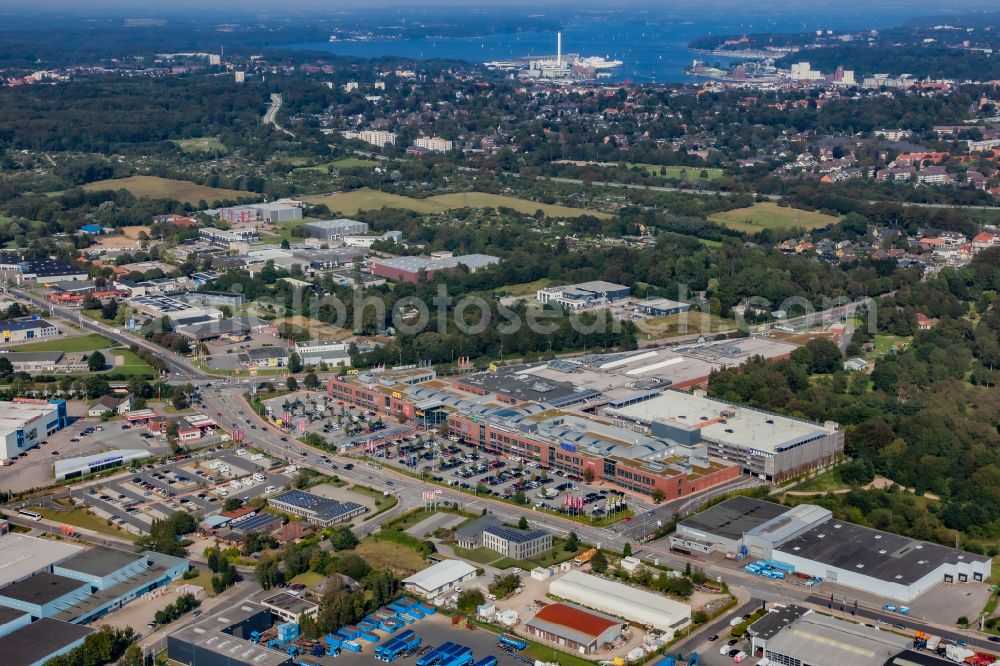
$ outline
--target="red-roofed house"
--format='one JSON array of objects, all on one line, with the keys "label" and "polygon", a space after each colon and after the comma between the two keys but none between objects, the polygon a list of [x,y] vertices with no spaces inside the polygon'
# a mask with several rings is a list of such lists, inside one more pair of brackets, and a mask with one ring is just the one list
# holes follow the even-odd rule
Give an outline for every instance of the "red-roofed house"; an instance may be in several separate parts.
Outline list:
[{"label": "red-roofed house", "polygon": [[553,603],[544,607],[526,624],[526,628],[533,637],[545,642],[558,645],[568,651],[586,654],[595,654],[605,645],[611,643],[619,637],[627,626],[627,622],[617,618],[570,603]]},{"label": "red-roofed house", "polygon": [[930,330],[937,323],[935,319],[930,318],[921,313],[917,313],[916,317],[918,329],[923,331],[926,330]]},{"label": "red-roofed house", "polygon": [[972,240],[972,247],[977,250],[985,249],[992,246],[997,242],[997,238],[989,232],[983,231],[974,236]]}]

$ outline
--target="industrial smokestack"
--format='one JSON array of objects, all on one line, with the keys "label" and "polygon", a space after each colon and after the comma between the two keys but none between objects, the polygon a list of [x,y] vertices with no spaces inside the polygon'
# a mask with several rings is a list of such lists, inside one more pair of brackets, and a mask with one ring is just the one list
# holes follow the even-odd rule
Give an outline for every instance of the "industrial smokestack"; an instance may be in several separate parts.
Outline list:
[{"label": "industrial smokestack", "polygon": [[561,32],[557,32],[557,67],[561,67]]}]

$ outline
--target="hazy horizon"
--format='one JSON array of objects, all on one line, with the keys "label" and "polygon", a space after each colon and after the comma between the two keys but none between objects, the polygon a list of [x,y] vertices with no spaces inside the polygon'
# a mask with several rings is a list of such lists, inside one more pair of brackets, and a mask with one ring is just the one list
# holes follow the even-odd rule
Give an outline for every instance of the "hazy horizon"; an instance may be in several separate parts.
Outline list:
[{"label": "hazy horizon", "polygon": [[[549,0],[543,3],[512,3],[501,0],[480,0],[471,6],[466,0],[431,0],[403,6],[390,0],[371,0],[361,3],[350,0],[215,0],[209,8],[205,6],[204,0],[150,0],[138,6],[134,0],[90,0],[82,3],[70,0],[6,0],[0,13],[66,11],[78,14],[109,12],[122,15],[145,15],[153,12],[171,14],[182,12],[214,13],[221,11],[252,13],[267,11],[281,14],[306,10],[324,12],[393,10],[399,14],[437,8],[463,8],[470,12],[480,9],[507,9],[512,12],[541,13],[550,8],[569,9],[608,9],[607,3],[594,0]],[[738,9],[742,11],[771,11],[813,9],[820,15],[836,8],[814,5],[810,2],[790,2],[786,0],[685,0],[664,3],[653,0],[632,0],[614,5],[615,10],[632,7],[648,10],[674,11],[688,9]],[[897,8],[911,16],[915,13],[932,15],[966,11],[1000,10],[995,0],[961,0],[942,3],[931,0],[844,0],[837,4],[837,8]]]}]

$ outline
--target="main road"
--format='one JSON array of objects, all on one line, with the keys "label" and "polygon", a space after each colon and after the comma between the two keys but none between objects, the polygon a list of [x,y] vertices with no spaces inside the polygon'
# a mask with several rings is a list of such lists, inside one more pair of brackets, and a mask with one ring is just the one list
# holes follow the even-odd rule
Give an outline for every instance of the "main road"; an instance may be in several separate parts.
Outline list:
[{"label": "main road", "polygon": [[73,322],[79,327],[105,336],[127,347],[135,345],[154,354],[164,362],[171,375],[177,378],[190,380],[205,379],[211,377],[187,358],[146,340],[123,333],[119,330],[100,322],[85,317],[81,311],[56,305],[26,291],[10,288],[5,290],[16,297],[69,322]]}]

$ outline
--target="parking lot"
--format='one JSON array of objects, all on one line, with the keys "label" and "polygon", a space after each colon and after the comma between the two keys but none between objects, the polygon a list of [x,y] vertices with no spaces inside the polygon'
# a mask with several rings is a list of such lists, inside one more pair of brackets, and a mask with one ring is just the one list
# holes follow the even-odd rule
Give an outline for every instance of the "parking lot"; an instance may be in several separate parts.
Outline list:
[{"label": "parking lot", "polygon": [[[406,627],[422,638],[421,648],[415,655],[398,657],[394,662],[406,666],[414,666],[419,655],[426,652],[449,641],[471,648],[476,661],[491,655],[497,658],[499,666],[521,666],[525,664],[534,665],[535,659],[522,652],[506,652],[497,646],[497,635],[487,630],[481,629],[470,630],[452,626],[450,618],[437,613]],[[368,664],[379,663],[374,660],[372,644],[363,643],[364,652],[358,653],[344,651],[337,657],[309,657],[308,661],[331,666],[338,664]],[[552,655],[537,655],[547,658]]]},{"label": "parking lot", "polygon": [[78,502],[87,505],[99,515],[110,519],[115,524],[134,532],[146,532],[154,519],[162,519],[177,511],[185,511],[199,517],[219,509],[224,498],[234,497],[243,500],[265,494],[269,488],[273,493],[290,481],[290,476],[283,473],[284,468],[275,466],[269,458],[241,449],[242,456],[231,450],[215,448],[190,456],[184,456],[169,462],[145,467],[73,490],[71,495]]},{"label": "parking lot", "polygon": [[64,429],[51,435],[38,446],[28,450],[11,465],[0,467],[0,487],[16,492],[47,486],[53,482],[53,465],[56,460],[90,455],[111,449],[138,449],[147,450],[155,457],[165,455],[169,450],[165,439],[160,437],[142,437],[144,430],[137,428],[122,430],[120,422],[101,423],[100,419],[82,417],[86,412],[86,405],[78,400],[68,403],[68,410],[72,422]]},{"label": "parking lot", "polygon": [[[524,493],[526,502],[536,507],[558,512],[574,512],[603,517],[613,504],[618,511],[626,508],[624,495],[616,490],[592,487],[578,478],[558,470],[545,470],[537,463],[513,457],[502,458],[483,454],[474,447],[452,440],[415,434],[390,440],[381,450],[368,454],[391,465],[430,476],[433,480],[483,495],[514,500],[519,491]],[[579,506],[567,508],[568,496],[579,502]]]}]

